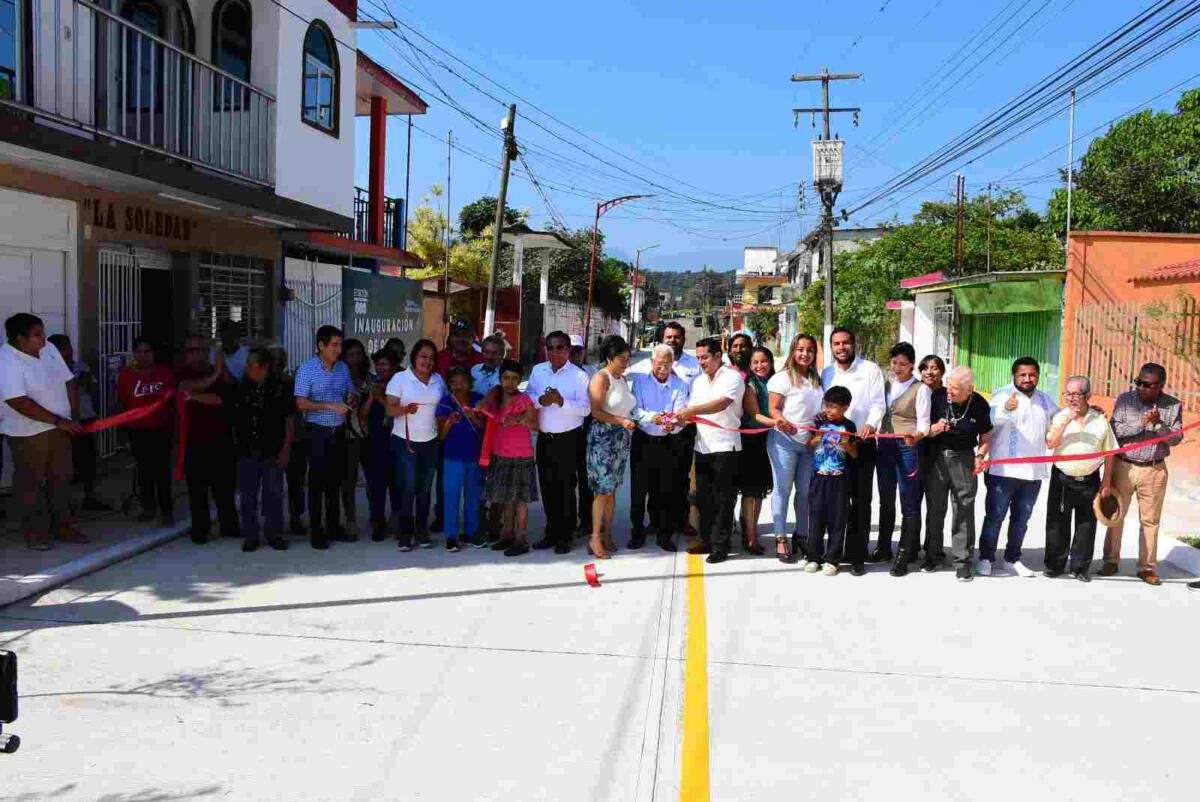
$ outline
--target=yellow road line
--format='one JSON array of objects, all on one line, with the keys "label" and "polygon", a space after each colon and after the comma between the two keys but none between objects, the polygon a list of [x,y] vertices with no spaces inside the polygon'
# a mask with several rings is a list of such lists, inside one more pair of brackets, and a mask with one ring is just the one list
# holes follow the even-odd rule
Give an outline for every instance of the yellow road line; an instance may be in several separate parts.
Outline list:
[{"label": "yellow road line", "polygon": [[681,802],[708,802],[710,798],[710,753],[708,707],[706,616],[704,585],[704,558],[699,555],[688,555],[687,618],[685,652],[683,726],[680,796]]}]

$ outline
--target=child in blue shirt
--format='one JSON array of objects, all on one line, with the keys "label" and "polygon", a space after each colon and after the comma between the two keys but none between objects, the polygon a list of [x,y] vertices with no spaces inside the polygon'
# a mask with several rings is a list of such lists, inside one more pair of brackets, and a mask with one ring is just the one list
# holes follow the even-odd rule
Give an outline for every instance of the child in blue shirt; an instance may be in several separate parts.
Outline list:
[{"label": "child in blue shirt", "polygon": [[443,442],[443,458],[442,471],[445,497],[446,549],[452,552],[459,552],[460,510],[465,508],[463,534],[468,544],[478,547],[488,546],[487,540],[478,532],[483,484],[483,473],[478,463],[482,444],[485,422],[483,416],[474,409],[482,399],[482,395],[471,391],[471,375],[461,366],[452,366],[447,372],[448,394],[444,396],[435,411],[438,423],[438,436]]},{"label": "child in blue shirt", "polygon": [[821,571],[828,576],[835,576],[839,571],[838,564],[843,556],[848,484],[851,461],[857,456],[857,445],[852,439],[856,431],[855,424],[845,416],[853,396],[846,387],[834,386],[825,392],[823,413],[816,418],[813,426],[820,431],[810,438],[809,447],[814,449],[813,472],[809,490],[808,560],[804,570],[809,573]]}]

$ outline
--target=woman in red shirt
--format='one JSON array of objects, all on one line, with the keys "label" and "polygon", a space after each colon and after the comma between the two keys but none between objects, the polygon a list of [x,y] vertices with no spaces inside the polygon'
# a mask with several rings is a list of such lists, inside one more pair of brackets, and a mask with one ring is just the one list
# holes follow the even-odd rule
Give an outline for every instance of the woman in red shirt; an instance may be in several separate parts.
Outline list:
[{"label": "woman in red shirt", "polygon": [[[136,463],[138,485],[142,509],[138,520],[144,522],[152,520],[157,512],[162,526],[171,525],[174,521],[170,459],[171,443],[174,419],[173,405],[168,403],[151,415],[129,423],[125,427]],[[155,361],[155,349],[148,339],[140,337],[134,341],[133,362],[121,370],[118,377],[118,396],[121,407],[126,410],[148,406],[160,400],[177,385],[173,370]]]}]

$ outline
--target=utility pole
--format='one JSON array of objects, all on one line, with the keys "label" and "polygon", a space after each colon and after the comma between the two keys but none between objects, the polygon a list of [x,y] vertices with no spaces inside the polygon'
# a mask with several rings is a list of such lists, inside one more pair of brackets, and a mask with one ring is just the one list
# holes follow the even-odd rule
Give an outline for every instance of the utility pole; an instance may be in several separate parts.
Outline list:
[{"label": "utility pole", "polygon": [[514,134],[514,127],[516,111],[516,104],[510,104],[506,116],[501,125],[504,132],[501,179],[494,226],[494,238],[491,258],[484,326],[481,334],[485,337],[493,334],[495,325],[495,303],[496,281],[499,265],[502,240],[502,233],[511,160],[516,157],[517,150]]},{"label": "utility pole", "polygon": [[960,173],[956,173],[956,211],[955,234],[955,257],[956,273],[962,275],[964,254],[963,250],[964,228],[965,176]]},{"label": "utility pole", "polygon": [[1070,247],[1069,238],[1071,230],[1072,218],[1073,167],[1073,146],[1074,134],[1073,134],[1075,114],[1076,91],[1073,87],[1070,94],[1069,130],[1068,143],[1068,171],[1067,196],[1065,251],[1065,256],[1068,261],[1067,267],[1069,268],[1069,251]]},{"label": "utility pole", "polygon": [[989,182],[987,186],[987,235],[986,258],[986,268],[987,272],[991,273],[991,235],[992,213],[992,184]]},{"label": "utility pole", "polygon": [[447,139],[447,163],[446,186],[446,215],[447,219],[445,245],[446,250],[445,257],[444,294],[444,322],[449,323],[450,319],[449,310],[450,284],[451,248],[452,229],[451,210],[451,166],[452,130],[448,130]]},{"label": "utility pole", "polygon": [[[405,218],[404,222],[405,228],[401,236],[401,244],[404,249],[407,249],[407,231],[411,205],[410,200],[411,172],[412,138],[412,115],[408,114],[406,154],[406,169],[404,206]],[[401,276],[405,275],[403,266],[401,269]]]},{"label": "utility pole", "polygon": [[813,143],[813,182],[821,196],[823,207],[822,231],[827,251],[824,291],[825,322],[824,327],[824,340],[826,363],[830,363],[829,348],[834,322],[833,285],[834,279],[833,250],[833,206],[842,187],[843,177],[843,144],[841,140],[833,140],[831,133],[830,115],[837,113],[851,113],[856,126],[861,109],[854,107],[831,108],[829,104],[829,83],[835,80],[858,80],[862,73],[831,73],[825,67],[819,75],[792,75],[791,82],[807,82],[820,81],[822,85],[822,106],[818,108],[793,108],[794,119],[798,125],[799,114],[808,113],[814,116],[819,112],[823,119],[823,135],[821,139]]},{"label": "utility pole", "polygon": [[660,244],[656,243],[636,250],[636,254],[630,298],[630,328],[629,332],[631,344],[635,339],[635,328],[641,315],[642,308],[645,301],[644,292],[641,293],[641,304],[638,303],[639,293],[640,259],[642,252],[659,247]]}]

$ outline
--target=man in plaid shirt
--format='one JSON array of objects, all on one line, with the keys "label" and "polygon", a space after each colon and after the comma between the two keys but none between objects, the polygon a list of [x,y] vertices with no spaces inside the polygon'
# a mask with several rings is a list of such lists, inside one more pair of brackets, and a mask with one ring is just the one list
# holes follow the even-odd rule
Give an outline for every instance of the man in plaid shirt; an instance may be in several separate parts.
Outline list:
[{"label": "man in plaid shirt", "polygon": [[[1157,537],[1168,477],[1165,461],[1172,445],[1178,445],[1183,439],[1182,407],[1179,400],[1163,392],[1167,378],[1165,367],[1154,363],[1145,363],[1139,372],[1134,389],[1121,394],[1116,400],[1111,420],[1113,431],[1120,446],[1170,435],[1166,440],[1118,455],[1114,468],[1113,490],[1127,511],[1135,493],[1137,498],[1140,527],[1138,577],[1148,584],[1157,586],[1162,584],[1157,574]],[[1108,529],[1104,549],[1104,564],[1100,572],[1103,577],[1117,574],[1121,550],[1123,523]]]}]

